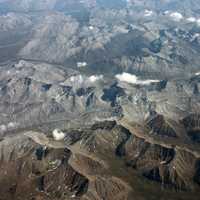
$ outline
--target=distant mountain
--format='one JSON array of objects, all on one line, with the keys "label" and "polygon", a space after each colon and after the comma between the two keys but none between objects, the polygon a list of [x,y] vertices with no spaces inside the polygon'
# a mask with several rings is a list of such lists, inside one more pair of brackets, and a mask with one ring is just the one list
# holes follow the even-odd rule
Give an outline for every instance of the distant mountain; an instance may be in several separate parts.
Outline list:
[{"label": "distant mountain", "polygon": [[0,200],[116,200],[199,200],[200,192],[200,33],[200,6],[198,0],[68,0],[0,0]]},{"label": "distant mountain", "polygon": [[88,7],[97,5],[95,0],[11,0],[13,1],[7,0],[3,0],[5,1],[0,1],[0,11],[5,11],[3,12],[10,11],[21,11],[25,12],[32,11],[51,10],[56,10],[69,9],[70,7],[74,9],[76,7],[84,6]]},{"label": "distant mountain", "polygon": [[171,10],[182,11],[187,13],[188,12],[199,12],[200,7],[199,2],[198,0],[190,1],[192,0],[181,0],[183,1],[177,0],[147,0],[149,1],[143,0],[128,0],[129,5],[131,4],[134,6],[143,7],[156,10],[159,11]]}]

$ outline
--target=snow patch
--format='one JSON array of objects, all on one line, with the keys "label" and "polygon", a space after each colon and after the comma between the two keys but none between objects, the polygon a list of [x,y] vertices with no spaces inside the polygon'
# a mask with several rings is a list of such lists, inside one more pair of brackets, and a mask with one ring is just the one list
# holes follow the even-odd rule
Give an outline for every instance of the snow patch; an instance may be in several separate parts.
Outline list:
[{"label": "snow patch", "polygon": [[138,77],[136,75],[127,73],[123,72],[125,73],[119,74],[118,73],[115,77],[119,80],[123,82],[125,82],[133,84],[148,85],[152,83],[156,83],[161,81],[157,80],[138,80]]}]

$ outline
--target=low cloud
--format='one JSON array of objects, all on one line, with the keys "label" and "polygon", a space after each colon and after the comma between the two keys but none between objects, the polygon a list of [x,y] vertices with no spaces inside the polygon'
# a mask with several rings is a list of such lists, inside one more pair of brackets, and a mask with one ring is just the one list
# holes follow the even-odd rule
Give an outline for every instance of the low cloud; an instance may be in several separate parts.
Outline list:
[{"label": "low cloud", "polygon": [[103,79],[103,75],[93,75],[91,76],[87,79],[91,82],[95,82]]},{"label": "low cloud", "polygon": [[190,17],[186,19],[187,21],[192,23],[195,22],[196,22],[196,18],[194,17]]},{"label": "low cloud", "polygon": [[54,140],[59,141],[64,139],[66,135],[65,133],[58,129],[55,129],[52,133],[52,135],[54,139]]},{"label": "low cloud", "polygon": [[145,17],[149,17],[153,15],[153,11],[151,10],[145,10],[144,15]]},{"label": "low cloud", "polygon": [[8,130],[17,128],[19,125],[19,123],[15,122],[9,122],[8,124],[4,125],[5,124],[0,125],[0,132],[3,132],[8,131]]},{"label": "low cloud", "polygon": [[72,82],[79,83],[80,84],[84,82],[84,77],[81,75],[77,75],[75,76],[71,76],[69,80],[71,81],[69,82],[71,82],[74,83]]},{"label": "low cloud", "polygon": [[190,17],[186,19],[187,21],[191,23],[196,23],[199,27],[200,25],[200,19],[198,19],[194,17]]},{"label": "low cloud", "polygon": [[166,11],[163,13],[169,15],[169,17],[173,20],[177,22],[181,22],[179,21],[183,20],[190,23],[196,23],[199,27],[200,25],[200,18],[196,18],[192,16],[185,18],[181,13],[177,12],[174,12]]},{"label": "low cloud", "polygon": [[200,74],[200,72],[195,73],[196,76],[199,76]]},{"label": "low cloud", "polygon": [[119,80],[123,82],[131,83],[132,84],[147,85],[151,84],[152,83],[156,83],[160,81],[158,80],[139,80],[137,76],[133,74],[125,73],[125,72],[121,74],[117,74],[115,77]]},{"label": "low cloud", "polygon": [[77,62],[77,67],[79,68],[86,67],[87,66],[87,62]]},{"label": "low cloud", "polygon": [[173,12],[169,15],[172,19],[173,20],[178,22],[181,21],[183,19],[183,15],[181,13],[177,12]]}]

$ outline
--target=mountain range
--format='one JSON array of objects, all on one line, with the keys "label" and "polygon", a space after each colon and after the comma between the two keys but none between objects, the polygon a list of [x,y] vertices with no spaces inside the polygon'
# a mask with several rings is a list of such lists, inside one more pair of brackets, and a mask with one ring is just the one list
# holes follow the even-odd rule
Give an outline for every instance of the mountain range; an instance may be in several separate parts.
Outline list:
[{"label": "mountain range", "polygon": [[0,200],[68,200],[72,199],[83,200],[189,200],[198,200],[200,183],[200,71],[200,17],[198,0],[194,1],[188,0],[150,0],[146,1],[140,0],[119,1],[107,0],[84,0],[80,1],[70,0],[12,0],[0,0],[0,186]]}]

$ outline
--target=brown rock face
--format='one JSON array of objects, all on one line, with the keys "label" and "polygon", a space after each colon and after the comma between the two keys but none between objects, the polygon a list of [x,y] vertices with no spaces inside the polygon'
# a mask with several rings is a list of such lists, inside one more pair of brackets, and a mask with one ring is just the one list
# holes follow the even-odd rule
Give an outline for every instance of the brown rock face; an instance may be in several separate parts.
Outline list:
[{"label": "brown rock face", "polygon": [[[107,121],[95,124],[92,127],[82,128],[78,130],[65,130],[66,136],[64,141],[57,142],[42,133],[30,131],[23,133],[19,133],[11,137],[5,137],[0,143],[0,192],[2,200],[22,200],[26,199],[37,200],[64,200],[71,199],[94,200],[104,199],[107,200],[124,200],[161,199],[179,199],[183,200],[190,199],[198,199],[200,183],[200,167],[199,150],[185,146],[179,141],[175,147],[170,142],[170,136],[164,137],[161,135],[148,134],[145,130],[151,131],[151,129],[142,129],[121,121],[130,131],[115,123]],[[162,130],[163,134],[167,130],[162,128],[162,123],[166,128],[165,120],[159,116],[154,119],[151,124],[147,123],[147,127],[154,127],[153,124],[159,125],[155,127]],[[173,140],[179,140],[179,137],[172,136]],[[156,137],[162,137],[162,143]]]},{"label": "brown rock face", "polygon": [[68,164],[68,160],[71,154],[69,150],[65,149],[52,149],[44,147],[35,143],[31,140],[26,137],[22,135],[1,142],[1,158],[0,183],[2,187],[0,189],[1,199],[33,199],[37,200],[50,199],[62,199],[64,195],[74,195],[79,196],[83,194],[87,190],[88,182],[87,178],[78,173]]}]

